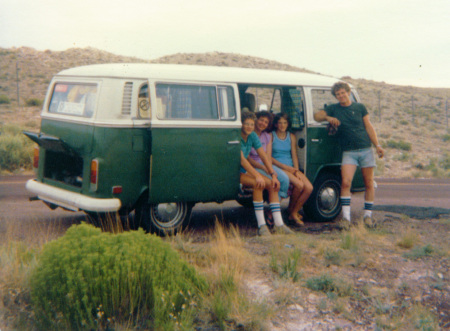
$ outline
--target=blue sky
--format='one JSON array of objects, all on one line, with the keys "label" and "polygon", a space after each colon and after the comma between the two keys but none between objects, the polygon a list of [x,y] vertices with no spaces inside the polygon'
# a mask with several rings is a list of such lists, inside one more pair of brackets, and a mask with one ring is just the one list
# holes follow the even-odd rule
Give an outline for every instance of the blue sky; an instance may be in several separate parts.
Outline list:
[{"label": "blue sky", "polygon": [[26,46],[41,50],[63,50],[73,47],[93,47],[121,55],[134,56],[144,59],[152,59],[177,53],[227,52],[260,57],[304,68],[336,77],[348,76],[396,84],[429,87],[450,87],[450,0],[281,0],[229,0],[225,1],[205,0],[136,0],[132,1],[100,0],[78,0],[73,2],[52,0],[1,0],[0,5],[0,47],[6,48]]}]

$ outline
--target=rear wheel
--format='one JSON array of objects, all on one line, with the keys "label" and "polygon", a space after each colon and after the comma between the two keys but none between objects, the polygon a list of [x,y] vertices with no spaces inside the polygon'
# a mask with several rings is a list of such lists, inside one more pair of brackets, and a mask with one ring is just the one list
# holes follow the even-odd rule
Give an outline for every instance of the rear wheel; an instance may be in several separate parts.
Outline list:
[{"label": "rear wheel", "polygon": [[330,173],[324,173],[318,177],[314,184],[314,188],[312,193],[304,207],[304,210],[308,217],[315,221],[322,222],[332,221],[338,216],[341,211],[340,193],[341,187],[341,179],[338,175]]},{"label": "rear wheel", "polygon": [[171,203],[152,204],[143,203],[136,212],[136,218],[138,221],[147,232],[154,233],[162,236],[175,234],[188,224],[190,217],[193,205],[185,202],[175,202]]}]

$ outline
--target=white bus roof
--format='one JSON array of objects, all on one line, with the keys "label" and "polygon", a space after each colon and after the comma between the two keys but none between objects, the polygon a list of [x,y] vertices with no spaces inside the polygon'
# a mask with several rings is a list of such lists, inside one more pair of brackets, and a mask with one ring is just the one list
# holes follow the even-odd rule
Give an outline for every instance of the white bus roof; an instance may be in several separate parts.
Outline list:
[{"label": "white bus roof", "polygon": [[135,79],[168,80],[216,82],[246,84],[277,85],[308,86],[331,86],[340,80],[326,76],[299,72],[275,70],[228,67],[202,66],[193,65],[130,63],[117,63],[115,64],[102,64],[77,67],[61,71],[56,76],[89,77]]}]

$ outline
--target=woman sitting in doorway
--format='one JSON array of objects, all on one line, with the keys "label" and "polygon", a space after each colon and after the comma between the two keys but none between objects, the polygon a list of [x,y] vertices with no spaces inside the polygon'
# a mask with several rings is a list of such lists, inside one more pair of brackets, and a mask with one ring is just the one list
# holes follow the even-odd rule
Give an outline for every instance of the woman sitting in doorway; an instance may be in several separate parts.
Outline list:
[{"label": "woman sitting in doorway", "polygon": [[288,115],[284,113],[279,113],[275,116],[273,126],[272,159],[273,164],[285,171],[293,188],[289,204],[289,221],[294,222],[299,225],[304,225],[302,217],[299,213],[300,210],[309,197],[313,190],[313,186],[304,174],[300,171],[295,142],[295,135],[289,132],[290,124]]}]

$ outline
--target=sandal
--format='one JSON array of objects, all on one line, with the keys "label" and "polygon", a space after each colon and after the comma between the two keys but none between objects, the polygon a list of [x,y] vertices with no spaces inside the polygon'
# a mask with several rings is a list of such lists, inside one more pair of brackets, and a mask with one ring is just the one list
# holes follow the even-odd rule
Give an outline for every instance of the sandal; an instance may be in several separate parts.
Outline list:
[{"label": "sandal", "polygon": [[299,214],[297,214],[298,218],[288,218],[288,220],[291,224],[295,224],[299,226],[304,226],[304,223],[302,219],[303,219],[303,216]]},{"label": "sandal", "polygon": [[269,228],[273,228],[274,224],[273,216],[271,212],[269,211],[267,211],[265,216],[266,222]]}]

